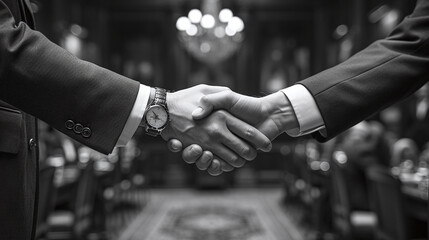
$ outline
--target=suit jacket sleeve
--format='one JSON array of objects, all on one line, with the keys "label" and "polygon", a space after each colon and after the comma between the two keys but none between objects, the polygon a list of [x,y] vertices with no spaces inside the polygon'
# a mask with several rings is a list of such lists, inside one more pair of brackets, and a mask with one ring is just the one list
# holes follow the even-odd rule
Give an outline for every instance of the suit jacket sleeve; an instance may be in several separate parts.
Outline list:
[{"label": "suit jacket sleeve", "polygon": [[[139,83],[126,78],[90,63],[78,59],[60,47],[51,42],[40,33],[31,29],[24,22],[16,23],[6,4],[0,0],[0,99],[22,110],[39,118],[78,141],[103,153],[110,153],[118,139],[127,120],[137,95],[139,87]],[[67,129],[65,125],[68,119],[90,129],[92,133],[88,138]]]},{"label": "suit jacket sleeve", "polygon": [[326,128],[326,135],[322,135],[318,132],[312,135],[320,141],[325,141],[333,137],[378,111],[411,94],[429,80],[429,0],[419,0],[413,13],[405,18],[386,39],[375,42],[343,63],[300,82],[308,89],[313,96],[320,111]]}]

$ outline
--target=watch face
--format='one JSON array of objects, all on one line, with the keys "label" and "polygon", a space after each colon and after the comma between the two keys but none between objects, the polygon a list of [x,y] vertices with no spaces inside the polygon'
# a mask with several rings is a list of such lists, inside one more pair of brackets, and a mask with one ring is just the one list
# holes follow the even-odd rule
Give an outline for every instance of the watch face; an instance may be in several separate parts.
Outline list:
[{"label": "watch face", "polygon": [[166,111],[163,107],[155,105],[155,106],[150,107],[147,111],[146,116],[146,120],[148,125],[154,128],[161,128],[167,123],[168,119],[168,115]]}]

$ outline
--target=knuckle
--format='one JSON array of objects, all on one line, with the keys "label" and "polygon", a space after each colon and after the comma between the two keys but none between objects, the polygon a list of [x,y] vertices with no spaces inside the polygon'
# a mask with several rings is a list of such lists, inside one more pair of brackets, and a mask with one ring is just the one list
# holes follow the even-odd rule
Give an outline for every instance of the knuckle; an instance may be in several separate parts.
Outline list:
[{"label": "knuckle", "polygon": [[218,137],[222,135],[222,131],[220,127],[216,124],[215,124],[210,128],[209,133],[210,135],[214,137]]},{"label": "knuckle", "polygon": [[210,94],[211,92],[212,86],[211,86],[207,84],[200,84],[199,86],[201,93],[206,94]]},{"label": "knuckle", "polygon": [[228,88],[224,91],[226,92],[225,94],[228,99],[229,101],[230,99],[230,101],[234,99],[235,92]]},{"label": "knuckle", "polygon": [[207,95],[205,95],[200,98],[200,102],[204,104],[204,103],[208,103],[208,99]]},{"label": "knuckle", "polygon": [[226,86],[222,87],[223,89],[223,91],[233,92],[232,91],[229,87],[224,87]]},{"label": "knuckle", "polygon": [[[207,131],[207,133],[203,135],[200,136],[199,139],[200,142],[202,147],[205,149],[207,149],[210,144],[211,144],[213,140],[212,141],[212,136],[210,131]],[[205,155],[204,153],[203,156]]]},{"label": "knuckle", "polygon": [[222,121],[226,121],[227,117],[226,111],[222,110],[219,110],[215,112],[215,116],[220,120]]},{"label": "knuckle", "polygon": [[253,138],[255,135],[255,130],[252,128],[247,128],[245,134],[246,137],[249,138]]}]

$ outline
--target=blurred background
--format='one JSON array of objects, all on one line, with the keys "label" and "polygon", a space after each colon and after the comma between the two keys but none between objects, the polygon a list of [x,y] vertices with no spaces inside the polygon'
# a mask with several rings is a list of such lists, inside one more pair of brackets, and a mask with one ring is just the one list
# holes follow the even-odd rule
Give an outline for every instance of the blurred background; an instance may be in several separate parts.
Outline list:
[{"label": "blurred background", "polygon": [[[271,153],[260,153],[256,159],[240,169],[214,178],[184,163],[180,154],[169,153],[164,141],[138,132],[126,147],[117,149],[107,157],[79,144],[44,123],[40,122],[40,194],[37,239],[95,239],[214,240],[358,239],[428,239],[429,114],[429,88],[425,86],[409,98],[375,115],[327,143],[321,144],[308,137],[290,138],[285,134],[275,139]],[[375,40],[383,38],[406,16],[412,12],[416,1],[384,0],[44,0],[31,0],[37,28],[51,40],[82,59],[95,63],[148,85],[177,90],[198,84],[223,85],[245,95],[262,96],[276,91],[343,61]]]}]

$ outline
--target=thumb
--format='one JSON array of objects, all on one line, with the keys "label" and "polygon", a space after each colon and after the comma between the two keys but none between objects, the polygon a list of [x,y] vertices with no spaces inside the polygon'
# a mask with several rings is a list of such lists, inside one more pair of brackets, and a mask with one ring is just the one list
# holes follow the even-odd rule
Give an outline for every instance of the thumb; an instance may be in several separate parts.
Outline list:
[{"label": "thumb", "polygon": [[178,152],[182,150],[183,145],[182,145],[181,141],[180,141],[176,139],[170,139],[167,144],[168,148],[171,152]]},{"label": "thumb", "polygon": [[219,92],[203,96],[200,100],[200,106],[192,112],[192,117],[196,120],[204,118],[210,114],[213,110],[218,109],[222,109],[229,110],[234,103],[235,96],[238,95],[234,92],[230,91],[221,91],[223,92]]}]

